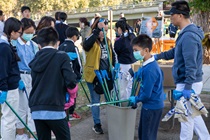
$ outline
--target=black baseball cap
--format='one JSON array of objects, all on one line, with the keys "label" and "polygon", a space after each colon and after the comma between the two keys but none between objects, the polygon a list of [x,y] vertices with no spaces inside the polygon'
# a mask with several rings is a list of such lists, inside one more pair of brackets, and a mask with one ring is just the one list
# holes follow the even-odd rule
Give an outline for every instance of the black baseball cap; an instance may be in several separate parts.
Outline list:
[{"label": "black baseball cap", "polygon": [[190,9],[188,3],[189,2],[183,1],[177,1],[171,4],[171,6],[172,6],[170,10],[168,11],[164,11],[164,14],[168,15],[179,14],[187,15],[187,17],[190,13]]}]

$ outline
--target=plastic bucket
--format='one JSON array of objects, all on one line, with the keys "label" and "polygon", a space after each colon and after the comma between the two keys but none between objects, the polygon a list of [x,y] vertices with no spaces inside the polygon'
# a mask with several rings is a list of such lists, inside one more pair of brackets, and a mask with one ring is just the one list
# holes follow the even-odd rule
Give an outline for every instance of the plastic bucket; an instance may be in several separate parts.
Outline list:
[{"label": "plastic bucket", "polygon": [[108,130],[109,140],[134,140],[135,129],[136,121],[136,115],[137,109],[132,109],[129,107],[120,107],[111,105],[107,105],[106,111],[107,111]]}]

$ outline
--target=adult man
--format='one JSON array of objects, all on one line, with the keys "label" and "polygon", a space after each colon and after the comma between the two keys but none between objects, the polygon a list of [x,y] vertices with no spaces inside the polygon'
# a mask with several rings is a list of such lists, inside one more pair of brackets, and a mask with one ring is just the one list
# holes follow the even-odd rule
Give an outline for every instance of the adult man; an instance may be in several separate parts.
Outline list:
[{"label": "adult man", "polygon": [[21,9],[22,17],[25,18],[30,18],[30,11],[31,13],[30,7],[26,6],[22,6]]},{"label": "adult man", "polygon": [[5,18],[2,10],[0,10],[0,36],[3,35],[4,23],[4,18]]},{"label": "adult man", "polygon": [[[192,90],[194,90],[195,94],[200,94],[203,86],[202,79],[202,73],[203,75],[202,68],[202,46],[201,41],[204,37],[203,32],[200,28],[190,22],[190,9],[188,3],[185,1],[179,1],[172,3],[172,7],[170,11],[166,11],[165,14],[171,14],[171,20],[172,24],[179,27],[180,31],[178,37],[176,41],[176,47],[166,52],[163,52],[154,56],[156,60],[160,59],[164,59],[168,60],[170,59],[174,59],[173,71],[173,75],[176,86],[176,90],[182,91],[183,95],[185,99],[189,99],[191,96]],[[209,140],[209,134],[205,124],[201,116],[200,115],[193,117],[189,114],[187,122],[181,122],[181,127],[180,140],[192,140],[193,136],[193,129],[195,132],[201,140]]]}]

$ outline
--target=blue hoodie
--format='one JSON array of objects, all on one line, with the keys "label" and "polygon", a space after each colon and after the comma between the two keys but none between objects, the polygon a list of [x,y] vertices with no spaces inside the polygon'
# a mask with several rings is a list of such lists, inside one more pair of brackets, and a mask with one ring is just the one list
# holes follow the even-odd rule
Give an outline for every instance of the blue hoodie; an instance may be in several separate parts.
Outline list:
[{"label": "blue hoodie", "polygon": [[193,24],[191,24],[187,26],[181,31],[180,31],[179,35],[176,41],[176,47],[166,52],[161,53],[156,56],[156,60],[163,59],[167,60],[172,59],[174,58],[174,62],[172,70],[172,73],[174,78],[175,84],[180,83],[186,84],[185,85],[185,89],[189,90],[190,89],[192,88],[192,84],[196,82],[201,82],[202,80],[202,73],[203,75],[202,68],[202,64],[203,58],[202,60],[203,55],[202,44],[201,42],[204,37],[204,34],[200,27],[197,26]]}]

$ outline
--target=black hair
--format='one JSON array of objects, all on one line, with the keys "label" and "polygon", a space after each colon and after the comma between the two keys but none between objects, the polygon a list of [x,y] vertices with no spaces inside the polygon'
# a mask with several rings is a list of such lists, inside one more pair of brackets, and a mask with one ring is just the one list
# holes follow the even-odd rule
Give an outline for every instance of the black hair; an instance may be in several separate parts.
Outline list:
[{"label": "black hair", "polygon": [[3,32],[4,32],[9,40],[10,43],[10,38],[12,31],[17,32],[22,28],[22,23],[17,19],[13,17],[8,18],[5,22],[4,28]]},{"label": "black hair", "polygon": [[0,11],[0,16],[2,16],[3,15],[3,11],[1,9]]},{"label": "black hair", "polygon": [[82,24],[83,22],[85,26],[90,26],[90,24],[87,19],[88,18],[82,17],[80,18],[79,19],[79,20]]},{"label": "black hair", "polygon": [[80,36],[79,30],[75,27],[69,27],[65,30],[67,31],[65,32],[67,37],[70,38],[74,36],[74,35],[79,36]]},{"label": "black hair", "polygon": [[[133,33],[132,29],[126,22],[126,18],[121,18],[120,21],[119,19],[117,23],[116,21],[115,27],[118,28],[118,27],[121,28],[122,32],[125,33],[126,29],[128,31],[128,35],[130,40],[134,39],[133,38]],[[123,38],[124,38],[124,35],[120,36]]]},{"label": "black hair", "polygon": [[151,49],[152,51],[152,47],[153,43],[152,40],[149,36],[145,34],[142,34],[138,36],[133,39],[131,44],[133,45],[131,46],[137,45],[139,47],[144,48],[142,49],[148,48],[150,53]]},{"label": "black hair", "polygon": [[44,47],[48,45],[52,45],[54,46],[57,42],[59,39],[59,37],[57,31],[52,27],[46,27],[42,29],[38,32],[37,37],[37,41],[39,45],[40,43],[41,47]]},{"label": "black hair", "polygon": [[67,14],[64,12],[60,12],[59,17],[60,21],[61,19],[63,23],[67,18]]},{"label": "black hair", "polygon": [[[9,42],[11,41],[11,34],[14,30],[14,32],[18,32],[22,27],[22,23],[17,19],[13,17],[9,17],[11,18],[8,18],[5,22],[4,30],[3,31],[7,37]],[[13,54],[16,60],[16,61],[20,61],[20,59],[18,55],[17,54],[16,46],[12,46],[14,47],[11,47]]]},{"label": "black hair", "polygon": [[31,11],[30,7],[26,6],[22,6],[21,8],[21,12],[22,14],[25,10],[29,10],[31,13]]},{"label": "black hair", "polygon": [[31,19],[27,18],[23,18],[21,21],[21,22],[23,26],[23,30],[27,30],[28,28],[33,27],[35,29],[36,29],[35,22]]},{"label": "black hair", "polygon": [[59,20],[59,16],[61,12],[59,11],[55,13],[55,20]]},{"label": "black hair", "polygon": [[190,8],[188,4],[188,2],[184,1],[177,1],[173,3],[172,2],[171,6],[176,8],[177,9],[181,11],[183,11],[185,12],[181,14],[187,19],[188,18],[190,18]]},{"label": "black hair", "polygon": [[51,22],[55,22],[54,23],[56,22],[55,19],[49,16],[46,16],[42,17],[37,26],[36,31],[37,32],[42,29],[42,28],[51,26]]}]

